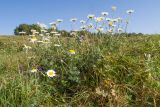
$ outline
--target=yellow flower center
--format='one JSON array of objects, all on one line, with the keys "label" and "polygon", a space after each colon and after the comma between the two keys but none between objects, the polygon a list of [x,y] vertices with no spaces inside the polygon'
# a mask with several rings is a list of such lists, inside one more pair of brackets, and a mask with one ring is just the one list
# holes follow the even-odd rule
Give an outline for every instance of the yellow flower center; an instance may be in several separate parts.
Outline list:
[{"label": "yellow flower center", "polygon": [[111,20],[109,23],[109,26],[112,26],[113,24],[113,22]]},{"label": "yellow flower center", "polygon": [[50,77],[51,76],[55,74],[53,72],[49,72]]},{"label": "yellow flower center", "polygon": [[74,50],[70,50],[68,51],[72,54],[75,54],[75,51]]}]

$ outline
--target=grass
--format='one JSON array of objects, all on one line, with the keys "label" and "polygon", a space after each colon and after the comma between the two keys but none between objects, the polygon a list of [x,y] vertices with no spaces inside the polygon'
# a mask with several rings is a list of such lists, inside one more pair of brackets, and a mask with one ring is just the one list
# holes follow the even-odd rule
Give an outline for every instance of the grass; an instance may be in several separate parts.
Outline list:
[{"label": "grass", "polygon": [[[52,43],[50,46],[42,44],[32,44],[28,42],[27,37],[18,36],[0,37],[0,107],[15,107],[19,106],[26,107],[38,106],[43,107],[67,107],[71,106],[76,107],[146,107],[158,107],[160,103],[160,42],[160,38],[158,35],[150,36],[108,36],[104,35],[98,36],[94,36],[90,35],[90,37],[86,37],[82,42],[78,42],[76,38],[68,37],[52,38]],[[46,75],[46,71],[50,69],[56,70],[56,77],[51,78]],[[33,48],[27,51],[24,49],[24,43],[32,47]],[[35,73],[29,72],[35,67],[39,71]],[[54,44],[58,44],[58,39],[60,42],[62,47],[55,47]],[[69,50],[75,50],[75,55],[70,55]]]}]

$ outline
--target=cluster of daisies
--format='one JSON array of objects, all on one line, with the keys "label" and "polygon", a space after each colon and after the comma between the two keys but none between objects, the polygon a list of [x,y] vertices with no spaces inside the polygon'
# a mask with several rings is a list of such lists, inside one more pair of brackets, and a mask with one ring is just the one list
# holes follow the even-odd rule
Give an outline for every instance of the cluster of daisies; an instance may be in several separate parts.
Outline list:
[{"label": "cluster of daisies", "polygon": [[[111,34],[120,33],[126,32],[128,24],[130,19],[129,19],[130,17],[125,18],[127,19],[123,19],[120,17],[113,17],[113,13],[117,10],[117,7],[116,6],[112,6],[112,8],[111,8],[113,12],[111,15],[107,12],[101,12],[101,15],[99,16],[95,16],[94,14],[90,14],[88,15],[86,20],[81,20],[79,21],[80,25],[80,27],[77,27],[76,24],[78,24],[78,19],[76,18],[69,19],[72,23],[72,32],[69,33],[72,33],[78,31],[85,31],[99,33],[107,33]],[[37,25],[40,26],[41,30],[40,32],[37,31],[33,29],[31,30],[32,34],[33,35],[29,35],[30,37],[30,42],[35,43],[35,42],[40,43],[49,44],[51,36],[57,37],[61,36],[61,33],[57,32],[58,30],[59,24],[63,22],[63,20],[62,19],[58,19],[55,21],[50,23],[50,31],[48,31],[48,26],[42,23],[39,23],[38,21]],[[130,16],[133,12],[134,14],[134,10],[130,9],[125,12]],[[23,32],[19,32],[19,34],[24,34],[27,32],[21,31]],[[40,36],[41,38],[39,41],[37,38],[37,36]],[[57,45],[56,43],[56,46],[59,46],[59,44]],[[77,28],[79,29],[76,29]]]},{"label": "cluster of daisies", "polygon": [[[117,9],[117,7],[116,6],[112,6],[111,9],[112,9],[112,13],[110,15],[109,12],[101,12],[101,15],[99,16],[97,16],[93,14],[89,14],[87,17],[87,19],[78,21],[78,19],[76,18],[71,18],[70,20],[72,23],[72,31],[83,31],[81,30],[92,32],[110,33],[113,34],[117,33],[121,33],[125,31],[126,31],[126,29],[130,19],[129,18],[131,17],[126,17],[128,18],[124,19],[120,17],[114,17],[114,13]],[[42,23],[36,23],[42,28],[41,32],[38,32],[34,30],[32,30],[33,35],[29,35],[32,37],[31,40],[33,42],[37,41],[37,39],[33,36],[36,34],[42,36],[47,35],[51,35],[60,36],[61,34],[57,32],[56,31],[60,23],[64,22],[63,21],[62,19],[58,19],[55,21],[50,23],[50,26],[52,30],[49,33],[46,29],[48,28],[48,26]],[[134,10],[130,9],[125,12],[130,16],[133,12],[134,14]],[[24,31],[18,33],[22,34],[24,34],[27,32],[22,32]],[[80,23],[80,27],[77,27],[76,24],[78,25],[78,23]],[[38,42],[44,42],[42,41],[44,40],[40,41]],[[45,40],[46,40],[46,38],[44,38]],[[48,39],[47,37],[47,41]]]},{"label": "cluster of daisies", "polygon": [[[48,44],[52,43],[51,40],[51,39],[54,35],[55,38],[55,36],[57,37],[61,35],[61,34],[56,31],[57,27],[57,24],[56,24],[52,22],[51,24],[52,30],[50,33],[48,33],[47,28],[48,27],[44,24],[42,24],[38,23],[38,24],[41,28],[41,33],[40,33],[33,29],[31,30],[32,34],[33,35],[29,35],[29,39],[31,43],[35,44],[39,43],[37,44],[44,44],[48,45]],[[46,70],[46,75],[51,78],[56,76],[56,71],[52,69],[51,69],[47,71]],[[73,49],[69,49],[71,50],[68,50],[68,54],[71,55],[75,55],[76,53],[77,52]],[[26,46],[28,45],[24,44],[24,48],[26,51],[27,54],[29,50],[33,48],[30,46]],[[35,73],[39,72],[38,71],[38,69],[34,68],[31,70],[30,71],[30,72]],[[54,44],[55,47],[59,47],[61,46],[60,41],[58,44]],[[58,20],[57,23],[59,23],[62,21]]]},{"label": "cluster of daisies", "polygon": [[[51,69],[46,72],[46,73],[48,77],[52,77],[51,78],[56,76],[56,71],[52,69]],[[70,55],[72,55],[76,54],[75,50],[70,50],[68,51]],[[37,73],[38,71],[38,69],[34,68],[33,69],[29,71],[32,73]],[[62,61],[63,63],[63,60]]]},{"label": "cluster of daisies", "polygon": [[[101,12],[101,15],[99,16],[98,17],[93,14],[90,14],[88,15],[86,20],[81,20],[79,21],[80,25],[81,26],[77,28],[79,29],[72,28],[72,30],[70,33],[70,35],[74,35],[78,32],[76,31],[85,31],[99,33],[106,33],[113,34],[118,33],[122,33],[127,30],[126,29],[128,25],[129,21],[129,17],[125,20],[124,20],[120,17],[116,17],[116,18],[111,15],[107,12]],[[29,36],[29,41],[34,44],[36,43],[41,44],[45,44],[48,46],[51,42],[51,38],[54,37],[58,38],[58,43],[53,45],[56,47],[60,47],[61,45],[61,43],[59,41],[59,36],[63,35],[59,32],[58,31],[59,23],[60,25],[63,21],[62,19],[58,19],[55,21],[50,23],[50,29],[52,30],[48,30],[48,26],[42,23],[39,23],[38,21],[37,25],[41,28],[40,32],[39,32],[34,29],[31,30],[32,34],[30,35]],[[48,70],[47,73],[48,77],[52,77],[56,76],[56,74],[54,70]],[[78,19],[77,18],[73,18],[69,20],[72,22],[72,27],[76,25],[78,23]],[[130,16],[133,12],[134,14],[134,10],[130,9],[125,12]],[[33,47],[28,46],[24,44],[24,48],[26,49],[26,52],[29,52],[27,51]],[[71,49],[73,50],[69,50],[68,52],[70,55],[74,55],[75,54],[75,50]],[[112,6],[111,8],[113,13],[117,10],[117,8],[116,6]],[[30,71],[33,72],[37,72],[37,69],[34,69]],[[20,32],[18,33],[20,34],[26,34],[26,32],[22,32],[24,31]]]},{"label": "cluster of daisies", "polygon": [[[100,33],[98,32],[103,33],[108,33],[113,34],[118,33],[122,33],[128,29],[126,29],[128,25],[130,19],[129,19],[132,14],[133,12],[134,14],[134,10],[131,9],[126,11],[126,12],[129,16],[125,19],[120,18],[122,17],[114,17],[112,16],[113,14],[117,9],[117,7],[116,6],[112,6],[112,10],[113,12],[110,16],[109,12],[101,12],[101,15],[99,16],[98,17],[93,14],[90,14],[87,16],[87,20],[81,20],[79,21],[81,24],[80,28],[77,30],[83,31],[82,30],[91,32]],[[73,18],[69,20],[75,25],[75,22],[76,24],[78,20],[77,18]],[[76,31],[78,31],[75,29],[71,29]]]}]

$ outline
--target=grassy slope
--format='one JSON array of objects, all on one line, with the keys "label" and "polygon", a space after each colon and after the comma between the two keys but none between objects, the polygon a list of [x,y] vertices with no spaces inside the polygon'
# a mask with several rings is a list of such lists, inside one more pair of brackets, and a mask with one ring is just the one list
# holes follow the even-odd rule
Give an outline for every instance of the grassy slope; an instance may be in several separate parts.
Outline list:
[{"label": "grassy slope", "polygon": [[[27,42],[27,37],[17,37],[0,37],[0,105],[3,107],[9,106],[13,107],[20,106],[24,107],[37,106],[65,106],[95,107],[96,106],[117,106],[121,107],[130,106],[157,106],[160,102],[160,54],[160,37],[158,36],[113,37],[87,38],[81,43],[77,42],[74,38],[60,38],[60,41],[63,47],[56,47],[52,46],[57,42],[57,38],[53,38],[51,47],[47,47],[42,45],[34,45]],[[49,69],[55,69],[58,77],[52,78],[48,78],[44,73]],[[23,45],[24,43],[33,47],[26,53],[23,49]],[[77,53],[74,55],[69,55],[67,51],[73,48]],[[38,68],[39,72],[34,74],[29,72],[33,68]],[[98,93],[98,88],[101,91]]]}]

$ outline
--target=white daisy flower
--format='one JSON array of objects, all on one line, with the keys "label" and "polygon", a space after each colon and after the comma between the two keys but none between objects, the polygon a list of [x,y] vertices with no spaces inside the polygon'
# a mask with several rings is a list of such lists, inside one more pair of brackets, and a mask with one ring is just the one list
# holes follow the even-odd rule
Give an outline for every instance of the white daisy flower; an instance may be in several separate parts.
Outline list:
[{"label": "white daisy flower", "polygon": [[56,47],[60,47],[62,45],[56,44],[53,45]]},{"label": "white daisy flower", "polygon": [[87,22],[83,20],[80,21],[81,24],[85,24]]},{"label": "white daisy flower", "polygon": [[40,31],[46,33],[48,31],[43,29]]},{"label": "white daisy flower", "polygon": [[48,28],[47,25],[46,25],[42,23],[39,23],[38,21],[37,25],[39,26],[43,29],[47,29]]},{"label": "white daisy flower", "polygon": [[107,21],[111,21],[113,19],[109,18],[106,18]]},{"label": "white daisy flower", "polygon": [[37,43],[44,43],[44,41],[37,41]]},{"label": "white daisy flower", "polygon": [[123,30],[122,28],[118,28],[118,32],[120,33],[124,31]]},{"label": "white daisy flower", "polygon": [[77,18],[73,18],[69,20],[72,22],[76,22],[77,20]]},{"label": "white daisy flower", "polygon": [[115,23],[119,22],[118,21],[118,19],[113,19],[112,21]]},{"label": "white daisy flower", "polygon": [[36,31],[36,32],[33,33],[38,34],[40,33]]},{"label": "white daisy flower", "polygon": [[47,74],[48,77],[52,77],[56,76],[56,72],[53,70],[49,70],[48,69]]},{"label": "white daisy flower", "polygon": [[49,32],[52,34],[57,34],[59,32],[51,31],[53,32]]},{"label": "white daisy flower", "polygon": [[95,15],[91,14],[90,14],[86,17],[89,19],[94,19]]},{"label": "white daisy flower", "polygon": [[95,18],[96,23],[97,22],[100,22],[104,20],[104,17],[99,17]]},{"label": "white daisy flower", "polygon": [[53,35],[57,36],[61,36],[61,34],[59,33],[57,33]]},{"label": "white daisy flower", "polygon": [[134,10],[130,10],[132,9],[126,11],[127,14],[131,14],[134,13]]},{"label": "white daisy flower", "polygon": [[74,31],[70,33],[70,35],[75,36],[78,34]]},{"label": "white daisy flower", "polygon": [[50,37],[43,37],[42,40],[44,42],[48,42],[46,43],[50,42]]},{"label": "white daisy flower", "polygon": [[55,22],[50,22],[52,23],[48,23],[52,26],[52,25],[56,26],[58,24]]},{"label": "white daisy flower", "polygon": [[36,32],[36,30],[32,29],[31,28],[31,32]]},{"label": "white daisy flower", "polygon": [[111,7],[113,11],[116,11],[117,9],[117,7],[115,6],[113,6]]},{"label": "white daisy flower", "polygon": [[118,17],[120,18],[117,18],[118,23],[119,22],[122,22],[122,18]]},{"label": "white daisy flower", "polygon": [[39,34],[39,36],[43,37],[45,35],[43,34]]},{"label": "white daisy flower", "polygon": [[82,30],[86,30],[88,28],[85,26],[86,25],[82,26],[81,27]]},{"label": "white daisy flower", "polygon": [[113,29],[110,29],[106,32],[110,33],[113,33]]},{"label": "white daisy flower", "polygon": [[51,35],[49,34],[51,33],[46,33],[47,36]]},{"label": "white daisy flower", "polygon": [[112,27],[115,28],[117,26],[113,24]]},{"label": "white daisy flower", "polygon": [[59,23],[63,22],[63,20],[61,19],[57,19],[58,24]]},{"label": "white daisy flower", "polygon": [[19,32],[19,34],[26,34],[26,32],[22,31],[23,32]]},{"label": "white daisy flower", "polygon": [[107,12],[102,12],[101,14],[104,16],[108,16],[110,14]]}]

